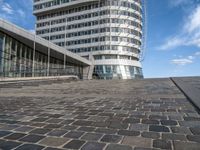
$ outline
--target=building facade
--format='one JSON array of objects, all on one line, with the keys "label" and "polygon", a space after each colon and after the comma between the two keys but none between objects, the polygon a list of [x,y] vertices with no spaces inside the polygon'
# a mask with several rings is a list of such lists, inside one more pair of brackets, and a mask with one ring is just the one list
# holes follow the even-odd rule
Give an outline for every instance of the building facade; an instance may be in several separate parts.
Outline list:
[{"label": "building facade", "polygon": [[88,68],[91,64],[91,62],[71,52],[67,51],[63,48],[56,45],[23,29],[18,27],[13,24],[6,21],[0,19],[0,78],[4,78],[8,77],[11,78],[32,77],[55,76],[62,76],[73,75],[82,78],[87,75],[88,70],[84,75],[84,70]]},{"label": "building facade", "polygon": [[36,27],[36,34],[47,40],[49,40],[56,44],[65,48],[65,49],[78,54],[83,57],[92,60],[94,67],[93,77],[103,79],[112,79],[116,78],[121,79],[128,79],[141,78],[143,77],[142,68],[140,61],[141,48],[142,42],[143,29],[142,0],[51,0],[53,1],[45,0],[34,0],[34,14],[37,18]]}]

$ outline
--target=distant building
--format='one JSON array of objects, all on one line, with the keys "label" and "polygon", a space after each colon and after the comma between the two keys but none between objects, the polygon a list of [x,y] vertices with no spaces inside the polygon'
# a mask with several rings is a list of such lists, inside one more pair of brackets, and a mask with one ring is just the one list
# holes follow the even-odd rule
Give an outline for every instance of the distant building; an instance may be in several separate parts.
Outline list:
[{"label": "distant building", "polygon": [[11,78],[32,77],[53,76],[57,76],[74,75],[86,79],[90,78],[89,74],[90,70],[91,62],[84,58],[83,58],[78,55],[66,50],[65,49],[31,33],[4,20],[0,19],[0,78],[4,78],[8,77]]},{"label": "distant building", "polygon": [[76,53],[85,58],[92,60],[95,66],[93,76],[102,79],[114,79],[112,78],[126,79],[143,78],[142,67],[140,61],[142,38],[143,18],[142,13],[143,9],[141,0],[50,0],[34,0],[34,14],[37,18],[36,27],[36,34],[47,40],[49,40],[58,45],[63,47],[67,50]]}]

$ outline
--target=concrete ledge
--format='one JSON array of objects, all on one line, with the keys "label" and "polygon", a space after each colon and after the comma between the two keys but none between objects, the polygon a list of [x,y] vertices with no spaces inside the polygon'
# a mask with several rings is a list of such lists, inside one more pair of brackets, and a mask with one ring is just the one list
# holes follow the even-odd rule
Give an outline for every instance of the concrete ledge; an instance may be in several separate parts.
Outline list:
[{"label": "concrete ledge", "polygon": [[196,108],[198,111],[199,113],[200,111],[200,90],[198,87],[197,89],[197,84],[199,87],[198,81],[200,84],[200,77],[185,77],[181,78],[175,77],[177,78],[171,78],[171,79],[174,83],[185,95]]},{"label": "concrete ledge", "polygon": [[38,80],[53,80],[64,79],[62,80],[67,79],[73,79],[71,78],[76,79],[80,79],[78,77],[73,75],[68,75],[70,76],[57,76],[43,77],[31,77],[17,78],[0,78],[0,84],[6,82],[12,82],[23,81],[21,82],[25,81]]}]

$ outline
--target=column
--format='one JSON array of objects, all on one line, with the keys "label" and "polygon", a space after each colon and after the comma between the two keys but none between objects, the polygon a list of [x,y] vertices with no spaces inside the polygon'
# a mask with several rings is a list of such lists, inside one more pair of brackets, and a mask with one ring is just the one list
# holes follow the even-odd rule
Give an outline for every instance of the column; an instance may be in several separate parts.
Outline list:
[{"label": "column", "polygon": [[66,55],[64,53],[64,69],[66,69]]},{"label": "column", "polygon": [[49,76],[50,66],[50,48],[48,46],[48,58],[47,71],[47,76]]},{"label": "column", "polygon": [[33,62],[32,67],[32,77],[36,76],[35,75],[35,53],[36,45],[35,40],[34,38],[34,42],[33,53],[33,59],[32,64]]},{"label": "column", "polygon": [[0,45],[1,43],[0,48],[0,55],[1,53],[0,58],[0,72],[3,74],[0,74],[0,76],[4,77],[3,76],[4,68],[4,60],[5,62],[4,57],[5,41],[5,35],[3,34],[1,35],[0,33],[0,36],[2,36],[0,40],[1,40],[0,43],[1,41]]}]

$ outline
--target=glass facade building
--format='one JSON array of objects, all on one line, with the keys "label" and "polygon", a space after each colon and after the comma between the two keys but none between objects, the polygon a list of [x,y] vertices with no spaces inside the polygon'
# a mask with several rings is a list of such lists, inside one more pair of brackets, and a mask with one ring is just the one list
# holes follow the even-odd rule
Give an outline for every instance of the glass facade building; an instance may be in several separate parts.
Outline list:
[{"label": "glass facade building", "polygon": [[34,14],[37,18],[36,27],[36,33],[43,38],[65,48],[65,49],[78,54],[83,57],[90,59],[92,54],[94,60],[92,60],[95,66],[93,74],[95,78],[106,79],[118,78],[121,79],[128,79],[141,78],[143,77],[142,68],[140,61],[141,48],[143,36],[143,4],[142,0],[70,0],[34,0]]},{"label": "glass facade building", "polygon": [[[74,75],[83,78],[83,71],[84,67],[88,65],[81,62],[81,60],[79,61],[71,58],[63,53],[59,52],[54,49],[48,47],[44,47],[41,43],[34,43],[34,41],[30,41],[27,39],[23,37],[25,41],[21,41],[22,38],[21,35],[16,35],[14,36],[6,34],[1,28],[1,19],[0,22],[0,78],[11,77],[11,78],[18,77],[34,77],[49,76],[53,76]],[[48,41],[41,39],[44,41],[48,43],[50,43]],[[82,59],[81,57],[77,55],[79,57]]]}]

